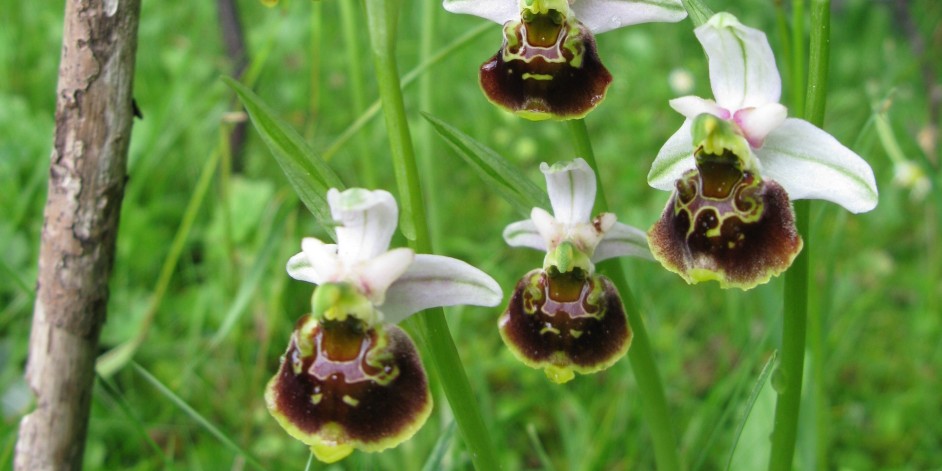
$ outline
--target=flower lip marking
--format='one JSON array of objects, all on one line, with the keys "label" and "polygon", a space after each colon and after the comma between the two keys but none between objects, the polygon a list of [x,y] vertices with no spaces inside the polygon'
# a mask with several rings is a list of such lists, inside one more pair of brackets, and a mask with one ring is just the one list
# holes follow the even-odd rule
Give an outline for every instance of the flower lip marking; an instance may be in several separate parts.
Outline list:
[{"label": "flower lip marking", "polygon": [[[527,273],[518,283],[508,306],[498,321],[500,335],[515,357],[530,367],[544,369],[546,376],[555,382],[565,382],[573,378],[575,373],[588,374],[607,369],[624,355],[630,346],[632,335],[623,306],[617,291],[608,279],[598,274],[587,278],[576,276],[573,272],[553,275],[539,269]],[[577,292],[575,300],[568,297]],[[554,299],[554,293],[563,297]],[[527,306],[534,307],[531,313]]]},{"label": "flower lip marking", "polygon": [[[320,323],[308,315],[302,318],[305,328],[296,331],[283,358],[281,368],[266,389],[266,402],[271,413],[289,434],[312,447],[320,460],[341,459],[355,447],[367,451],[379,451],[396,445],[413,434],[424,423],[431,411],[432,404],[424,371],[412,341],[400,328],[383,324],[365,329],[362,322],[349,317],[346,321],[327,321]],[[301,355],[299,346],[303,331],[309,334],[308,342],[316,347],[309,356]],[[301,372],[297,373],[286,358],[302,362]]]}]

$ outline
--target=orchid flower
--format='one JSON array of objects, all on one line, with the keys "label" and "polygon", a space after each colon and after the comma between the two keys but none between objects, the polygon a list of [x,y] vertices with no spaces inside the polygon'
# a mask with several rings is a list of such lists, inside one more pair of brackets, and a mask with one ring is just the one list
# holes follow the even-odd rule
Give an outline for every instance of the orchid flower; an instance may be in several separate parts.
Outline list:
[{"label": "orchid flower", "polygon": [[451,12],[475,15],[503,25],[503,44],[497,53],[480,67],[480,83],[488,99],[498,106],[532,120],[582,118],[603,100],[612,77],[599,59],[593,35],[626,26],[648,22],[675,22],[684,19],[686,13],[679,0],[444,0],[444,8]]},{"label": "orchid flower", "polygon": [[302,251],[289,259],[287,270],[291,277],[319,285],[312,298],[312,313],[299,319],[278,372],[266,388],[266,402],[272,415],[289,434],[307,444],[321,461],[332,462],[346,457],[355,448],[371,452],[393,447],[412,436],[424,423],[430,413],[432,404],[425,372],[411,338],[394,324],[425,308],[463,304],[496,306],[503,297],[499,286],[490,276],[462,261],[438,255],[416,254],[409,248],[387,250],[398,220],[397,204],[389,192],[352,189],[342,192],[331,188],[327,197],[336,226],[337,244],[326,244],[312,237],[302,240]]},{"label": "orchid flower", "polygon": [[769,43],[761,31],[744,26],[729,13],[718,13],[695,31],[709,58],[710,78],[715,100],[689,96],[670,101],[671,106],[687,118],[679,130],[662,147],[647,178],[651,187],[675,192],[663,215],[649,234],[653,254],[666,268],[681,275],[689,284],[711,279],[719,281],[722,287],[751,288],[786,270],[803,245],[794,225],[790,199],[822,199],[834,202],[857,214],[875,208],[878,196],[872,169],[863,159],[826,132],[803,120],[787,117],[787,109],[779,103],[781,81]]},{"label": "orchid flower", "polygon": [[542,269],[531,270],[518,283],[507,308],[498,321],[502,338],[517,358],[529,366],[543,369],[548,378],[557,383],[564,383],[574,378],[575,373],[586,374],[606,369],[626,353],[630,345],[632,334],[620,296],[611,281],[595,272],[594,263],[610,258],[629,255],[650,258],[644,231],[617,222],[613,213],[602,213],[590,220],[596,192],[596,175],[583,159],[554,165],[541,164],[554,215],[540,208],[533,208],[530,219],[509,224],[502,235],[510,246],[532,248],[546,252]]}]

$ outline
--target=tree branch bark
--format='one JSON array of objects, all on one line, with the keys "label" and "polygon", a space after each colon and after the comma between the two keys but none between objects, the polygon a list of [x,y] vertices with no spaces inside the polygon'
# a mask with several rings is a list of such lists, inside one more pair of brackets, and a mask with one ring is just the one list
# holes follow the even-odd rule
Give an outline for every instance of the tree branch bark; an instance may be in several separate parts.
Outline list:
[{"label": "tree branch bark", "polygon": [[132,89],[140,0],[67,0],[57,94],[56,123],[39,260],[39,269],[26,379],[36,397],[36,409],[21,420],[14,464],[16,471],[81,469],[99,335],[106,316],[108,282],[112,269],[119,214],[125,186],[127,153],[133,116]]}]

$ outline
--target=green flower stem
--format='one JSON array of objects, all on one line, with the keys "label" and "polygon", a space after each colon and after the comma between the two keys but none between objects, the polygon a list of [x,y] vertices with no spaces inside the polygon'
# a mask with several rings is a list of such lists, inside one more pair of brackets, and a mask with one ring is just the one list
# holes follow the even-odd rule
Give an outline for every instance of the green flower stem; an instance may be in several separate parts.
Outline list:
[{"label": "green flower stem", "polygon": [[[633,333],[632,345],[628,357],[640,391],[643,403],[642,413],[651,431],[657,467],[662,470],[681,470],[677,447],[677,443],[663,387],[654,357],[652,347],[639,309],[625,277],[621,263],[613,267],[609,264],[603,264],[602,269],[618,288],[625,306]],[[601,213],[609,210],[602,186],[600,175],[585,122],[582,118],[568,121],[574,140],[577,156],[581,157],[595,170],[598,186],[596,207]]]},{"label": "green flower stem", "polygon": [[[420,120],[418,131],[418,145],[422,175],[422,179],[429,194],[439,194],[439,159],[434,157],[431,124],[426,120]],[[419,55],[420,63],[427,62],[433,55],[437,46],[435,38],[436,14],[442,9],[438,1],[427,1],[422,3]],[[442,247],[441,199],[437,198],[428,199],[430,226],[432,233],[432,243],[434,247]],[[418,108],[424,112],[432,112],[432,98],[433,72],[430,70],[420,76],[418,86]]]},{"label": "green flower stem", "polygon": [[[782,359],[779,371],[778,394],[769,466],[770,471],[791,471],[797,434],[803,374],[807,324],[808,300],[810,217],[809,200],[795,202],[796,225],[799,232],[805,235],[804,247],[785,276],[784,313],[782,336]],[[830,0],[813,0],[809,77],[805,103],[806,119],[820,127],[823,123],[829,54]],[[797,16],[794,28],[800,30],[799,22]],[[803,50],[796,46],[793,51],[797,54]],[[816,368],[820,368],[822,363],[818,357]]]},{"label": "green flower stem", "polygon": [[311,36],[310,40],[311,60],[310,89],[310,99],[309,108],[311,114],[314,118],[307,126],[309,132],[313,133],[314,127],[319,121],[319,116],[321,92],[321,85],[323,58],[323,4],[320,2],[314,2],[311,6],[310,20]]},{"label": "green flower stem", "polygon": [[[372,53],[393,159],[394,170],[403,214],[400,225],[415,250],[424,253],[431,253],[431,244],[412,141],[409,131],[395,56],[395,42],[399,0],[366,0],[366,6]],[[495,470],[500,468],[498,459],[445,319],[441,308],[427,311],[418,317],[421,332],[429,351],[427,357],[431,360],[453,412],[460,431],[469,449],[474,466],[480,470]]]},{"label": "green flower stem", "polygon": [[[826,86],[828,78],[830,22],[830,0],[814,0],[812,4],[812,24],[809,69],[809,80],[805,106],[806,118],[815,125],[823,128],[826,100]],[[827,398],[824,387],[824,329],[821,315],[812,314],[810,320],[809,335],[812,346],[812,359],[814,410],[815,437],[816,449],[815,458],[818,469],[827,468],[827,451],[830,442],[828,432],[829,428]],[[810,222],[806,229],[810,239]],[[818,292],[819,297],[827,294]]]},{"label": "green flower stem", "polygon": [[689,19],[692,21],[695,27],[699,27],[708,21],[712,17],[714,13],[712,10],[699,0],[682,0],[683,5],[688,14]]},{"label": "green flower stem", "polygon": [[778,60],[778,63],[784,63],[785,79],[786,83],[794,83],[794,77],[795,73],[792,69],[791,56],[792,58],[787,14],[785,10],[784,0],[775,0],[775,6],[776,28],[780,45],[779,48],[780,53],[779,58],[785,57],[787,60]]},{"label": "green flower stem", "polygon": [[791,98],[792,112],[797,116],[803,116],[805,104],[803,98],[805,91],[805,36],[804,19],[805,15],[804,11],[805,0],[792,0],[792,17],[791,72]]},{"label": "green flower stem", "polygon": [[[365,112],[367,108],[363,69],[361,59],[360,33],[362,29],[358,23],[359,19],[358,3],[353,1],[339,1],[339,6],[347,70],[350,82],[350,95],[352,106],[357,114]],[[355,144],[357,155],[357,169],[364,185],[371,188],[377,185],[376,171],[371,158],[372,156],[363,140],[357,140]]]}]

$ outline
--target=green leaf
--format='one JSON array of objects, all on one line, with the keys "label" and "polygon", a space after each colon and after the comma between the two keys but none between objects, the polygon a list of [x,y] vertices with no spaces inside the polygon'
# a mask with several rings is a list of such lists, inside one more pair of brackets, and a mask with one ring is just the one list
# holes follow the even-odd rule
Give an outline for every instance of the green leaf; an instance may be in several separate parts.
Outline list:
[{"label": "green leaf", "polygon": [[532,447],[535,451],[540,463],[542,469],[549,471],[555,471],[555,468],[541,441],[533,423],[528,423],[526,427],[526,432]]},{"label": "green leaf", "polygon": [[264,471],[266,468],[249,452],[238,444],[233,438],[222,431],[186,402],[139,364],[132,362],[131,365],[138,374],[161,394],[165,397],[195,422],[205,429],[218,440],[236,454],[240,455],[251,465],[255,468]]},{"label": "green leaf", "polygon": [[451,421],[445,427],[436,443],[434,448],[422,468],[422,471],[431,471],[443,469],[442,462],[452,442],[456,428],[456,421]]},{"label": "green leaf", "polygon": [[288,125],[276,117],[274,113],[259,97],[246,87],[230,77],[223,77],[222,80],[237,93],[250,117],[255,128],[271,151],[273,155],[301,200],[314,215],[323,227],[332,227],[333,223],[326,197],[327,192],[330,188],[345,189],[340,179],[320,157],[316,155],[299,134]]},{"label": "green leaf", "polygon": [[[763,368],[746,403],[742,418],[732,445],[726,469],[731,470],[762,469],[768,461],[771,447],[770,437],[772,432],[775,412],[775,392],[772,386],[771,377],[777,366],[777,352],[773,352]],[[744,446],[740,447],[741,442]]]},{"label": "green leaf", "polygon": [[547,194],[515,167],[509,164],[507,160],[491,149],[444,122],[426,113],[421,113],[429,121],[435,130],[470,166],[476,170],[481,178],[525,217],[529,217],[531,209],[535,207],[550,208]]},{"label": "green leaf", "polygon": [[283,237],[284,220],[289,209],[296,206],[296,200],[292,204],[283,206],[274,220],[275,224],[269,226],[264,244],[257,254],[250,270],[243,280],[233,300],[225,314],[223,322],[210,341],[208,349],[213,350],[221,344],[245,312],[248,305],[268,270],[272,258]]},{"label": "green leaf", "polygon": [[690,19],[693,23],[695,27],[699,27],[708,21],[714,14],[710,8],[705,5],[701,0],[682,0],[683,6],[686,10]]}]

